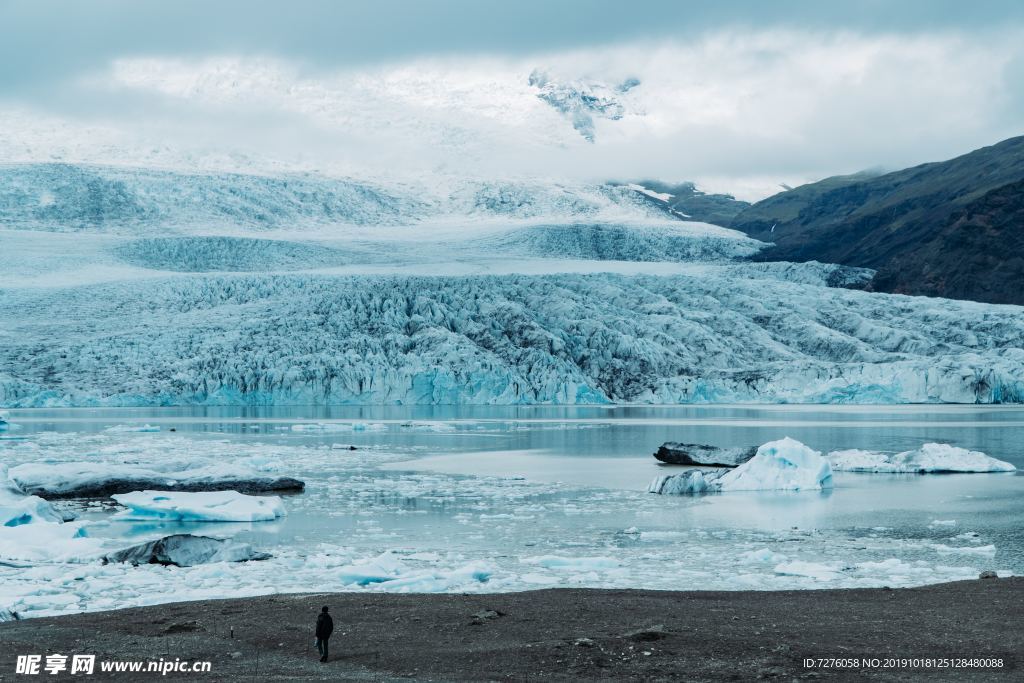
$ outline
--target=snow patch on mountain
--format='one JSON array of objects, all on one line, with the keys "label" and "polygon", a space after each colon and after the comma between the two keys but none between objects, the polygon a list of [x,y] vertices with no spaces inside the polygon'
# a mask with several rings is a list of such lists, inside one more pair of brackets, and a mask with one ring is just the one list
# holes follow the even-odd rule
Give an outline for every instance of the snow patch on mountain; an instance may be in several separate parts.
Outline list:
[{"label": "snow patch on mountain", "polygon": [[536,69],[528,77],[528,84],[537,89],[537,97],[568,118],[572,123],[574,129],[589,142],[595,142],[595,118],[610,120],[620,120],[628,112],[624,95],[641,84],[639,79],[629,78],[614,86],[588,79],[560,80],[553,77],[546,70]]}]

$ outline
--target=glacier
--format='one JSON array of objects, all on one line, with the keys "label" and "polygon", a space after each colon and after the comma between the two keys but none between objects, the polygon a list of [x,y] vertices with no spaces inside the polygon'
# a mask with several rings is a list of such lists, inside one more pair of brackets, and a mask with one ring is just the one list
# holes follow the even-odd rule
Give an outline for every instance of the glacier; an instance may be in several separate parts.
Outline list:
[{"label": "glacier", "polygon": [[707,266],[700,275],[628,276],[604,273],[457,277],[284,275],[209,275],[53,289],[2,289],[0,317],[8,323],[0,333],[0,403],[8,407],[317,404],[337,403],[426,404],[772,402],[840,403],[1017,402],[1024,400],[1024,317],[1018,308],[885,295],[714,272]]},{"label": "glacier", "polygon": [[310,173],[270,176],[74,164],[0,164],[0,245],[4,275],[0,285],[0,407],[355,404],[848,403],[1014,403],[1024,401],[1024,308],[866,292],[873,271],[830,264],[750,262],[767,244],[718,226],[682,220],[629,186],[518,178],[486,180],[440,176],[415,180],[333,178]]}]

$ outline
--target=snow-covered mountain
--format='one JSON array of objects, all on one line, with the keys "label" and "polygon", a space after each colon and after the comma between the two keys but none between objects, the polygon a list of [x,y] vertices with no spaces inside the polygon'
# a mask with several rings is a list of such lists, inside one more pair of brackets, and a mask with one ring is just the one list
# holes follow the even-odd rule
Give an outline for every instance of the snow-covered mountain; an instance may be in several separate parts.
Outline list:
[{"label": "snow-covered mountain", "polygon": [[0,167],[0,320],[0,406],[193,404],[652,402],[763,401],[820,402],[1018,402],[1024,400],[1024,309],[852,291],[872,278],[873,271],[818,263],[753,263],[747,260],[767,246],[733,230],[681,220],[638,186],[562,184],[541,180],[438,180],[416,183],[341,179],[310,175],[262,176],[54,164],[25,164]]}]

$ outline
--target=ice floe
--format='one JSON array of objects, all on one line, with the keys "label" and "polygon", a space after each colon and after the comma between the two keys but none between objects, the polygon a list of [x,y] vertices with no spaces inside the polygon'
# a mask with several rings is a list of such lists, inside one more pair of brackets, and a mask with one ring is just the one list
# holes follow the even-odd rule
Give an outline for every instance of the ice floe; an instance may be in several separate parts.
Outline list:
[{"label": "ice floe", "polygon": [[284,516],[286,512],[283,502],[279,496],[251,496],[232,491],[200,492],[175,492],[147,490],[133,493],[113,495],[114,500],[128,509],[118,515],[124,519],[147,520],[156,519],[178,521],[244,522],[268,521]]},{"label": "ice floe", "polygon": [[339,568],[337,575],[343,585],[369,586],[379,584],[386,584],[386,590],[401,592],[437,592],[468,583],[484,583],[491,577],[493,570],[484,563],[476,562],[448,571],[426,570],[412,569],[398,556],[390,552],[386,552],[378,556]]},{"label": "ice floe", "polygon": [[974,451],[946,444],[936,443],[926,443],[919,449],[897,453],[889,453],[852,449],[831,452],[828,457],[833,469],[839,471],[888,473],[966,473],[1011,472],[1017,468],[1010,463],[993,458],[979,451]]},{"label": "ice floe", "polygon": [[37,462],[24,463],[10,469],[10,475],[24,491],[48,498],[103,497],[145,489],[188,491],[235,490],[249,493],[302,491],[304,482],[288,477],[270,476],[240,465],[201,459],[149,464],[113,463],[105,461],[79,461],[55,463]]},{"label": "ice floe", "polygon": [[819,490],[832,487],[832,472],[829,462],[818,452],[793,439],[787,438],[767,443],[758,448],[755,456],[734,469],[709,471],[691,470],[680,474],[661,476],[655,479],[649,487],[648,492],[667,494],[692,494],[709,492],[776,490]]},{"label": "ice floe", "polygon": [[387,429],[387,425],[380,423],[372,423],[356,422],[354,423],[304,423],[296,424],[291,426],[291,431],[300,432],[354,432],[377,431],[383,431]]},{"label": "ice floe", "polygon": [[12,527],[40,522],[60,523],[64,521],[64,515],[55,510],[51,504],[38,496],[28,495],[20,489],[16,482],[9,478],[7,465],[0,464],[0,527]]},{"label": "ice floe", "polygon": [[161,431],[161,427],[147,424],[140,425],[130,424],[110,426],[105,430],[109,433],[157,433]]},{"label": "ice floe", "polygon": [[189,534],[174,534],[109,553],[101,558],[105,562],[121,562],[133,564],[153,564],[170,565],[186,567],[225,561],[230,562],[265,560],[272,556],[268,553],[255,551],[250,544]]}]

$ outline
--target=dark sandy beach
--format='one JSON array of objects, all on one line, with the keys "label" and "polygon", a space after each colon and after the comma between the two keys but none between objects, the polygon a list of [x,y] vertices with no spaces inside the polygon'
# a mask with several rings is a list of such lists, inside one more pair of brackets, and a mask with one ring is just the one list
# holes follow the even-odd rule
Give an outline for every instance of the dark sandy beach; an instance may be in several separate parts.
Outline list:
[{"label": "dark sandy beach", "polygon": [[[213,669],[208,674],[168,674],[166,678],[219,681],[353,680],[357,681],[414,680],[455,681],[510,680],[782,680],[805,679],[876,680],[1021,680],[1024,651],[1024,578],[967,581],[919,588],[764,592],[697,592],[567,589],[484,595],[401,595],[368,593],[307,594],[190,602],[0,624],[0,680],[76,679],[157,680],[161,674],[116,674],[68,675],[15,676],[15,659],[22,654],[94,654],[100,660],[209,660]],[[313,623],[323,604],[329,605],[336,624],[329,663],[319,664],[313,645]],[[849,668],[805,667],[805,658],[862,660]],[[1002,660],[1002,668],[952,667],[954,658]],[[929,658],[939,660],[932,668],[892,665],[886,658]],[[863,659],[880,660],[865,667]]]}]

